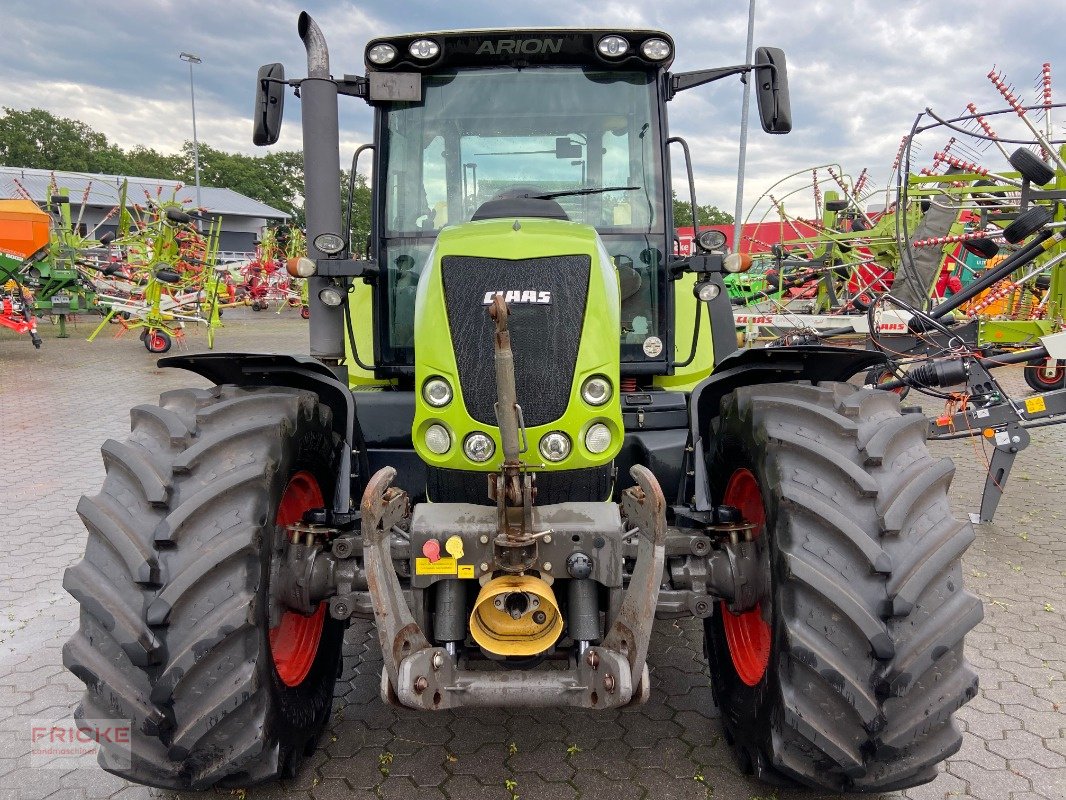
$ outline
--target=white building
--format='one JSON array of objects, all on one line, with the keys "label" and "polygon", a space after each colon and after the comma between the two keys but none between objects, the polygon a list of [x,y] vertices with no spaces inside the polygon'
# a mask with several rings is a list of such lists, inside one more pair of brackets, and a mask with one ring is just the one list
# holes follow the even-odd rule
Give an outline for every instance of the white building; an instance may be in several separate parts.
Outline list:
[{"label": "white building", "polygon": [[[70,199],[72,217],[77,221],[80,215],[80,228],[85,235],[95,230],[94,238],[117,227],[117,208],[122,182],[127,181],[126,206],[144,206],[149,198],[166,200],[177,199],[188,207],[196,206],[196,191],[194,186],[171,180],[56,171],[0,166],[0,199],[31,199],[42,206],[48,202],[53,186],[66,191]],[[286,213],[229,189],[201,186],[201,201],[207,217],[222,219],[219,251],[243,253],[253,251],[260,234],[269,223],[283,222],[290,217]]]}]

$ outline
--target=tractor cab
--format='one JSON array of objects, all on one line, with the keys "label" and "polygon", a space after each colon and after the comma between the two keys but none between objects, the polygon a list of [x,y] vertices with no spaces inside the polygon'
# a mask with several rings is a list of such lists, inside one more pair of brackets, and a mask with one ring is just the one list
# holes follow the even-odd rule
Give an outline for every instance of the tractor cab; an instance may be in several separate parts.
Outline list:
[{"label": "tractor cab", "polygon": [[[662,31],[545,29],[436,32],[374,38],[364,48],[366,77],[344,76],[338,92],[364,98],[374,110],[374,143],[360,148],[352,162],[352,181],[364,151],[372,151],[373,175],[370,235],[335,229],[346,249],[331,255],[343,258],[354,251],[369,261],[349,298],[356,325],[343,358],[354,383],[386,380],[408,386],[415,371],[414,296],[440,230],[493,216],[551,216],[595,228],[617,277],[621,304],[618,336],[622,374],[630,386],[692,386],[709,371],[714,358],[708,329],[699,335],[692,271],[676,260],[669,151],[671,143],[683,149],[691,191],[691,166],[684,140],[668,136],[667,102],[680,91],[731,75],[757,72],[759,109],[765,131],[787,133],[791,125],[783,52],[759,47],[755,64],[673,74],[674,41]],[[261,69],[255,140],[265,144],[277,139],[285,76],[277,63]],[[312,333],[313,354],[339,360],[336,346],[316,348]],[[319,326],[325,326],[329,310],[319,314]],[[312,316],[319,292],[312,295]]]},{"label": "tractor cab", "polygon": [[375,184],[372,251],[382,274],[376,299],[379,364],[391,373],[414,364],[414,287],[442,228],[493,218],[550,218],[595,228],[618,278],[623,308],[619,336],[621,360],[629,374],[666,374],[671,353],[662,343],[672,341],[670,287],[665,263],[672,250],[672,225],[669,219],[662,78],[672,59],[673,42],[663,34],[649,31],[616,34],[599,50],[608,32],[540,31],[418,34],[370,41],[365,63],[372,83],[387,81],[399,72],[420,87],[421,99],[376,104],[374,174],[382,176]]},{"label": "tractor cab", "polygon": [[[332,197],[318,197],[313,171],[335,156],[336,143],[307,109],[325,83],[302,81],[308,186],[308,235],[322,257],[303,262],[311,278],[311,354],[342,369],[358,392],[359,417],[368,437],[369,470],[391,463],[415,496],[440,500],[460,483],[462,498],[488,502],[481,480],[502,448],[495,413],[492,324],[485,312],[498,292],[508,304],[518,400],[534,454],[549,434],[567,441],[564,457],[542,460],[541,473],[565,471],[589,477],[596,500],[614,492],[616,470],[626,486],[628,466],[654,458],[672,495],[679,487],[687,428],[687,394],[736,344],[729,301],[722,282],[726,253],[717,241],[689,260],[676,257],[669,155],[680,152],[695,207],[689,147],[668,132],[667,103],[680,91],[731,75],[755,73],[763,129],[782,134],[791,128],[784,55],[775,48],[759,48],[755,64],[673,74],[674,41],[659,30],[547,30],[434,32],[374,38],[364,48],[365,74],[331,82],[339,94],[360,97],[373,108],[374,143],[359,148],[352,160],[346,221],[341,220]],[[285,80],[280,64],[260,69],[255,139],[263,144],[277,139]],[[369,235],[351,230],[353,184],[367,154],[373,159]],[[602,403],[590,404],[581,397],[587,381],[605,385]],[[597,441],[591,451],[581,441],[596,424]],[[448,398],[437,406],[430,389]]]}]

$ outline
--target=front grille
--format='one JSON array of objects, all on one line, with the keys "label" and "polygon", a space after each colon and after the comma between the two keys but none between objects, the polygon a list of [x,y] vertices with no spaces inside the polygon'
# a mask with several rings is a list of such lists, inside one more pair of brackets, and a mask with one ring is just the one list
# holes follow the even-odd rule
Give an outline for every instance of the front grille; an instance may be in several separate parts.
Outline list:
[{"label": "front grille", "polygon": [[551,292],[550,304],[509,303],[509,325],[514,356],[517,396],[527,426],[534,427],[561,418],[569,400],[585,311],[592,260],[586,254],[518,260],[461,256],[444,256],[441,268],[450,332],[466,409],[472,418],[486,425],[496,425],[495,405],[494,324],[483,301],[487,292],[508,291]]}]

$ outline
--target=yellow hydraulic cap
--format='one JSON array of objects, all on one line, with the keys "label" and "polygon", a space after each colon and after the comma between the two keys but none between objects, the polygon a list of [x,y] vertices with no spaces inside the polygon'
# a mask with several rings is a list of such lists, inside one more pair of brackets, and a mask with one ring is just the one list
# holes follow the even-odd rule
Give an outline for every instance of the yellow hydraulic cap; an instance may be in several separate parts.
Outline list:
[{"label": "yellow hydraulic cap", "polygon": [[490,581],[482,587],[470,618],[471,637],[487,652],[501,656],[527,657],[540,654],[553,646],[563,631],[563,621],[551,587],[543,580],[530,576],[503,576]]},{"label": "yellow hydraulic cap", "polygon": [[457,535],[452,535],[445,541],[445,551],[451,556],[456,559],[462,558],[464,554],[463,541],[461,537]]}]

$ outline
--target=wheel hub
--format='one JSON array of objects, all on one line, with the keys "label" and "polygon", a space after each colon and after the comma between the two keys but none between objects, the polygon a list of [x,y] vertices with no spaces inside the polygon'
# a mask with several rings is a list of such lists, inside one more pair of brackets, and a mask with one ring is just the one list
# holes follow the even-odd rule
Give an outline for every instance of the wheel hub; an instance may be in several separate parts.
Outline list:
[{"label": "wheel hub", "polygon": [[[297,686],[305,680],[316,657],[325,621],[326,603],[319,603],[313,613],[307,615],[291,610],[283,610],[279,623],[269,631],[269,642],[274,665],[280,679],[287,686]],[[277,526],[285,526],[299,522],[307,509],[323,507],[324,503],[321,490],[315,477],[307,471],[299,471],[291,477],[280,502],[276,520]]]},{"label": "wheel hub", "polygon": [[[771,635],[769,604],[764,615],[762,602],[757,603],[751,610],[738,614],[731,612],[726,601],[720,601],[723,627],[732,662],[739,678],[748,686],[756,686],[763,677],[770,661]],[[753,473],[746,469],[738,469],[731,476],[726,488],[723,500],[724,504],[737,508],[745,521],[756,526],[752,535],[756,539],[764,534],[765,524],[765,512],[761,490]]]}]

